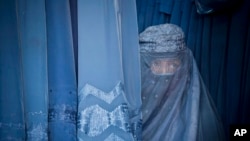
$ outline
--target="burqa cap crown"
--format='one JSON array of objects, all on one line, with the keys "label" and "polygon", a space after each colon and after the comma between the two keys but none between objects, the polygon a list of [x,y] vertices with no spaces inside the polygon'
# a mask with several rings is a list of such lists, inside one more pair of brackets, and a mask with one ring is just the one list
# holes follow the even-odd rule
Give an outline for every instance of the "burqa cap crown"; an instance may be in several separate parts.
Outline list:
[{"label": "burqa cap crown", "polygon": [[175,52],[183,50],[186,48],[185,41],[185,36],[183,31],[179,26],[172,24],[160,24],[162,25],[151,26],[147,28],[139,35],[140,47],[140,51],[143,52],[161,53],[168,52]]}]

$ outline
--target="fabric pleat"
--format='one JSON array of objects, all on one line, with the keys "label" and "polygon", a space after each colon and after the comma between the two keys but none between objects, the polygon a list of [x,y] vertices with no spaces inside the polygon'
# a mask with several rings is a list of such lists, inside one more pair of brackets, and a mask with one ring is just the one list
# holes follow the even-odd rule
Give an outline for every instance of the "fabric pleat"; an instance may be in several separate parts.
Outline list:
[{"label": "fabric pleat", "polygon": [[74,55],[73,42],[70,11],[69,0],[64,0],[59,2],[55,0],[47,0],[46,3],[46,20],[47,24],[48,58],[48,78],[49,100],[49,118],[48,116],[49,123],[49,140],[56,141],[72,141],[76,140],[76,113],[77,109],[76,80],[75,68]]},{"label": "fabric pleat", "polygon": [[18,26],[16,11],[16,5],[15,0],[11,0],[7,1],[1,0],[0,3],[0,46],[0,140],[6,141],[10,140],[21,141],[25,140],[24,110],[23,94],[22,73],[21,69],[22,65],[21,64],[21,57],[19,45],[19,40],[18,33],[19,35]]},{"label": "fabric pleat", "polygon": [[46,21],[45,12],[45,1],[43,0],[36,1],[24,0],[18,0],[18,12],[19,44],[21,49],[22,71],[22,77],[24,104],[24,111],[26,130],[26,141],[44,141],[48,140],[47,132],[48,128],[48,94],[47,55]]},{"label": "fabric pleat", "polygon": [[71,20],[72,32],[73,40],[74,56],[75,58],[74,59],[76,75],[76,81],[78,78],[78,71],[77,73],[78,69],[78,27],[77,22],[78,24],[77,19],[77,0],[72,0],[68,1],[70,2],[70,8]]},{"label": "fabric pleat", "polygon": [[[228,122],[226,123],[236,123],[240,121],[240,123],[242,123],[241,118],[243,117],[239,117],[240,113],[240,109],[244,107],[241,106],[241,96],[245,95],[249,95],[249,93],[244,93],[244,92],[241,88],[241,86],[245,83],[241,84],[243,78],[245,78],[243,71],[244,68],[247,64],[244,63],[244,58],[246,46],[249,39],[247,31],[250,22],[249,17],[250,9],[249,11],[250,3],[248,0],[242,7],[239,11],[238,11],[234,13],[234,16],[232,16],[230,24],[228,33],[230,33],[228,39],[227,54],[226,58],[227,64],[225,68],[226,72],[226,92],[228,97],[230,97],[231,98],[227,100],[227,118]],[[235,94],[236,94],[240,95],[236,97]],[[243,13],[249,13],[247,14],[242,15],[244,14]],[[241,35],[238,38],[237,35]],[[233,82],[233,84],[231,83],[229,82]],[[250,121],[247,122],[250,123]],[[230,104],[233,103],[235,104]]]}]

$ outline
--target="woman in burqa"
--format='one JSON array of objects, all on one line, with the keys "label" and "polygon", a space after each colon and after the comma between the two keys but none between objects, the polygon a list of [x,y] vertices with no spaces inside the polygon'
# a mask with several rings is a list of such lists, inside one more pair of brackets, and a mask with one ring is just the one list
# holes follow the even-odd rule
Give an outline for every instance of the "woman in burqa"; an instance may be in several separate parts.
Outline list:
[{"label": "woman in burqa", "polygon": [[142,105],[143,119],[142,136],[144,141],[204,141],[208,140],[219,141],[224,140],[224,134],[222,125],[217,113],[215,107],[203,82],[200,76],[198,69],[191,51],[186,47],[183,30],[174,24],[164,24],[160,25],[148,27],[145,31],[141,33],[139,38],[140,42],[141,62],[142,84]]}]

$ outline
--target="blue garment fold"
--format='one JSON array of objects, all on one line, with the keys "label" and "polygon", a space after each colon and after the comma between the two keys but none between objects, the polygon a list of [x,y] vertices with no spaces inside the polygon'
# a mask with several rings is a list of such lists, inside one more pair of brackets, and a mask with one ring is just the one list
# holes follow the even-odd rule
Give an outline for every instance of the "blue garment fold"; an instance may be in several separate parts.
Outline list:
[{"label": "blue garment fold", "polygon": [[21,141],[25,140],[24,110],[22,82],[21,61],[21,57],[19,45],[18,28],[17,18],[16,11],[16,1],[14,0],[4,1],[6,0],[0,0],[0,60],[0,118],[0,140],[6,141],[11,140]]},{"label": "blue garment fold", "polygon": [[161,12],[168,13],[166,14],[171,14],[174,6],[175,1],[173,0],[160,0],[160,6],[158,10]]},{"label": "blue garment fold", "polygon": [[34,1],[30,0],[18,0],[17,8],[18,12],[19,44],[21,49],[22,71],[22,77],[24,100],[24,107],[26,131],[26,141],[44,141],[48,140],[47,132],[48,128],[48,89],[47,66],[47,47],[46,28],[45,5],[45,1],[43,0]]},{"label": "blue garment fold", "polygon": [[48,77],[49,99],[49,140],[62,141],[71,141],[76,140],[76,108],[77,104],[76,85],[76,79],[75,68],[74,55],[72,31],[69,1],[65,0],[59,2],[55,0],[47,0],[46,3],[46,11],[47,29],[48,51]]}]

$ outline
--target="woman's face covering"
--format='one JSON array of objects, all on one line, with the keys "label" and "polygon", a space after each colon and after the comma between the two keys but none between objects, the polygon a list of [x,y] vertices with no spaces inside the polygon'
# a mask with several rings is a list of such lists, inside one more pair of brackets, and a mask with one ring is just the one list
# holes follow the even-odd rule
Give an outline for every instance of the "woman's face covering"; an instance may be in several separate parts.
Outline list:
[{"label": "woman's face covering", "polygon": [[161,59],[156,59],[151,61],[151,63],[150,68],[152,73],[156,75],[170,75],[174,74],[180,65],[180,60],[179,60],[175,58],[159,58]]}]

